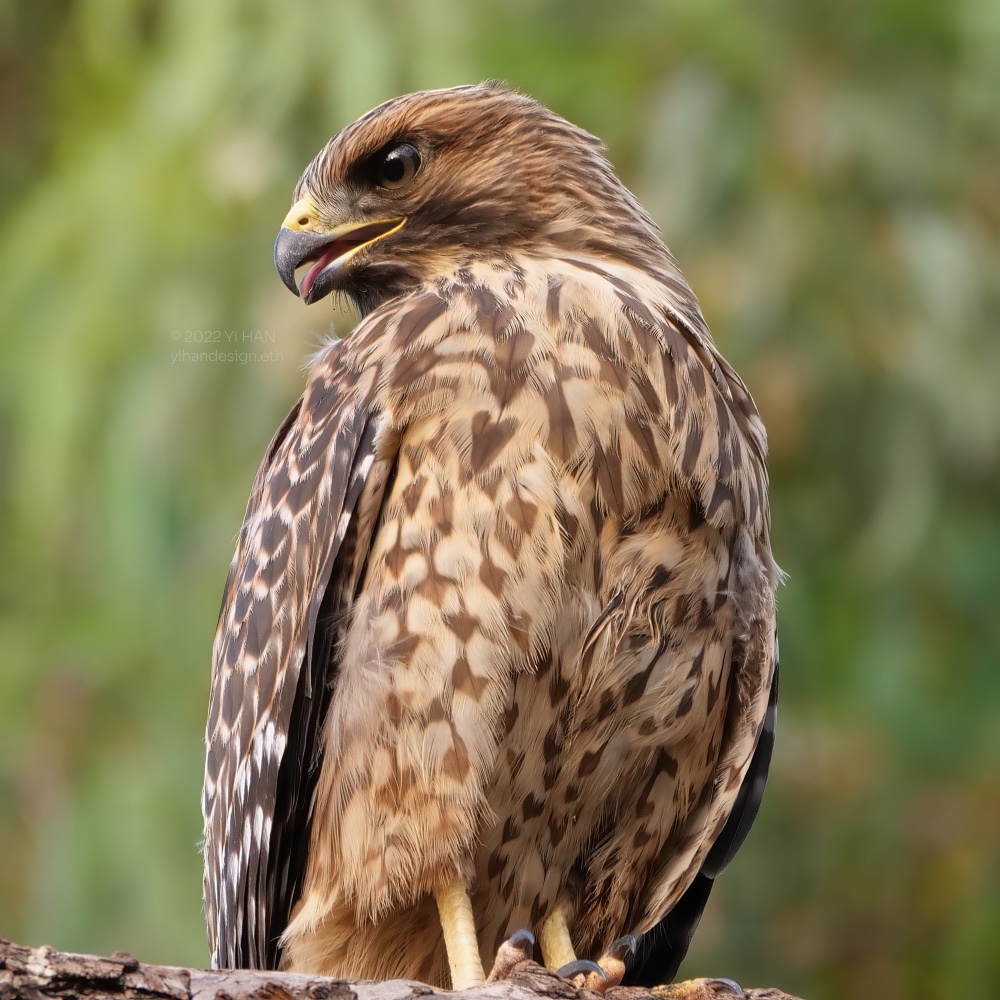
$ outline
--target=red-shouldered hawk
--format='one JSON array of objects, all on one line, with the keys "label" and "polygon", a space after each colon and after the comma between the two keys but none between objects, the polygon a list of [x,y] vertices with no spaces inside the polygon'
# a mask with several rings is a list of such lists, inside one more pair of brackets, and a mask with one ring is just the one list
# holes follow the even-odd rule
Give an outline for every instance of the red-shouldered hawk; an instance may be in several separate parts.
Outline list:
[{"label": "red-shouldered hawk", "polygon": [[275,245],[275,264],[284,282],[308,303],[341,291],[363,314],[354,332],[317,355],[303,396],[279,428],[256,476],[225,592],[214,650],[205,786],[205,897],[214,966],[268,967],[369,979],[400,977],[462,988],[481,982],[503,942],[521,927],[537,932],[547,966],[603,956],[612,978],[623,935],[645,936],[626,980],[670,979],[683,956],[715,877],[739,847],[757,811],[771,753],[777,680],[774,598],[779,572],[770,554],[765,430],[742,380],[716,350],[696,300],[648,215],[615,175],[597,140],[534,101],[498,83],[407,95],[380,106],[335,136],[304,172]]}]

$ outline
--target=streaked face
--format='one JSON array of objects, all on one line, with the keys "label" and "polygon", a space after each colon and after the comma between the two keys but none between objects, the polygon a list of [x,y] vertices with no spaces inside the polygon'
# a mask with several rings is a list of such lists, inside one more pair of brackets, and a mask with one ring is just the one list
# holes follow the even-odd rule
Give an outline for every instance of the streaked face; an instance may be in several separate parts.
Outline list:
[{"label": "streaked face", "polygon": [[476,256],[573,247],[607,228],[596,223],[631,218],[640,228],[650,226],[600,153],[598,141],[530,99],[496,86],[485,85],[407,95],[380,106],[336,135],[305,170],[275,244],[275,265],[284,283],[309,304],[337,291],[347,293],[363,312]]}]

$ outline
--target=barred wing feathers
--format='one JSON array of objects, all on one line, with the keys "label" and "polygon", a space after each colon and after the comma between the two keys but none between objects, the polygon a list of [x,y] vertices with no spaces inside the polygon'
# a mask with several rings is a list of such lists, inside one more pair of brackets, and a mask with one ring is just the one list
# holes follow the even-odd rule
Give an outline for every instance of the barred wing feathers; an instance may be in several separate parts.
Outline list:
[{"label": "barred wing feathers", "polygon": [[305,394],[274,437],[255,481],[225,591],[214,647],[203,805],[205,828],[205,897],[213,967],[275,968],[279,960],[278,942],[301,884],[308,845],[312,794],[318,772],[320,726],[330,695],[337,611],[343,608],[359,583],[367,541],[358,532],[373,532],[394,453],[387,418],[375,406],[376,375],[349,363],[338,343],[319,360]]}]

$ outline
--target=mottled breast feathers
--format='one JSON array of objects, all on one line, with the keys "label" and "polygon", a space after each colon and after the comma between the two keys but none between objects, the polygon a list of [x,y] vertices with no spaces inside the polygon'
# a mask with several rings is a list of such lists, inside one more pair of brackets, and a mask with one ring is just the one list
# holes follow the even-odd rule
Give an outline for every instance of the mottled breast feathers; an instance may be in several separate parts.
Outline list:
[{"label": "mottled breast feathers", "polygon": [[[226,589],[215,644],[204,800],[207,905],[214,965],[276,967],[282,959],[280,939],[309,885],[330,876],[369,920],[428,891],[432,871],[481,843],[484,869],[503,866],[482,827],[499,808],[493,792],[501,746],[519,722],[509,719],[524,683],[555,658],[550,678],[566,677],[567,697],[589,706],[588,663],[606,663],[620,685],[615,719],[593,717],[594,730],[634,734],[635,761],[660,760],[679,812],[658,842],[629,854],[638,888],[614,916],[646,931],[666,915],[693,883],[732,815],[758,743],[775,671],[773,594],[778,572],[770,556],[764,429],[743,383],[716,350],[686,287],[598,257],[579,255],[543,260],[519,253],[492,264],[477,260],[374,310],[347,339],[325,348],[315,360],[304,395],[276,434],[256,478]],[[318,845],[314,826],[338,830],[336,815],[353,809],[360,788],[369,794],[356,827],[368,831],[378,794],[397,812],[439,794],[435,818],[412,830],[401,822],[376,852],[377,823],[359,844],[342,831]],[[389,725],[403,742],[409,721],[424,734],[416,765],[379,784]],[[657,683],[664,719],[674,719],[668,750],[659,733],[643,736],[639,697],[629,700],[628,683],[645,698]],[[608,814],[599,812],[579,851],[620,866],[618,842],[598,833]],[[445,663],[443,679],[384,688],[386,663],[419,679]],[[684,675],[659,677],[656,650],[685,665]],[[635,844],[650,830],[652,808],[629,828]],[[675,759],[685,745],[699,748],[690,769]],[[542,779],[547,795],[560,791],[562,778]],[[424,835],[424,856],[415,861],[413,844]],[[717,719],[699,736],[694,719]],[[611,753],[591,771],[601,781]],[[580,923],[584,941],[603,932]],[[563,739],[583,720],[567,717]],[[523,779],[504,771],[509,788]]]}]

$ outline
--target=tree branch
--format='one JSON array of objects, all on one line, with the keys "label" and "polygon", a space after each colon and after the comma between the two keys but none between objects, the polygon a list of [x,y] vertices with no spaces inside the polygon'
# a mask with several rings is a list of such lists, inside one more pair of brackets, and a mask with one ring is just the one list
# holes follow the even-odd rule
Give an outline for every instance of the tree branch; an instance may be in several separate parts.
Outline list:
[{"label": "tree branch", "polygon": [[[31,949],[0,937],[0,1000],[41,1000],[48,997],[66,1000],[263,1000],[453,1000],[457,995],[425,985],[397,980],[374,983],[264,971],[237,970],[213,971],[144,964],[123,951],[104,957],[59,952],[48,946]],[[463,992],[462,1000],[593,1000],[598,995],[578,988],[531,962],[521,962],[506,980]],[[670,1000],[670,992],[621,987],[608,990],[607,1000]],[[706,980],[700,990],[685,990],[683,1000],[718,1000],[734,994],[711,987]],[[746,990],[746,1000],[798,1000],[778,990]]]}]

